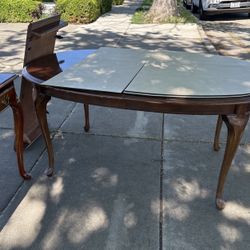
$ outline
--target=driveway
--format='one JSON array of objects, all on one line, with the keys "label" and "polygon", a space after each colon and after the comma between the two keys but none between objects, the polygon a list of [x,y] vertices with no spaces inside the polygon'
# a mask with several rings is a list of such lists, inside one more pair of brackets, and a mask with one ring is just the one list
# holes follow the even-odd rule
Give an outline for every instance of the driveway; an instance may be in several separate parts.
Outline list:
[{"label": "driveway", "polygon": [[250,59],[250,18],[248,18],[247,14],[237,14],[232,15],[222,15],[218,16],[210,17],[209,21],[200,21],[201,24],[207,36],[210,41],[214,46],[219,54],[229,56],[235,56],[244,59]]},{"label": "driveway", "polygon": [[[1,140],[0,187],[1,192],[0,211],[0,250],[21,249],[32,250],[77,249],[141,249],[145,250],[158,249],[249,249],[250,204],[249,195],[249,175],[250,135],[247,129],[228,177],[225,195],[228,199],[226,208],[219,213],[214,207],[214,195],[218,173],[225,146],[226,130],[222,131],[221,142],[222,150],[214,154],[212,147],[216,116],[189,116],[142,112],[129,110],[110,109],[91,105],[90,116],[91,131],[85,134],[82,129],[82,105],[53,98],[48,107],[50,129],[54,136],[53,143],[55,152],[56,174],[52,179],[42,175],[47,163],[46,153],[41,139],[36,141],[25,153],[25,167],[32,175],[32,180],[24,183],[16,171],[15,152],[11,151],[13,140],[11,113],[7,110],[1,113],[0,119],[1,123],[0,136]],[[70,25],[59,33],[65,37],[57,42],[56,50],[94,48],[102,46],[115,47],[155,49],[156,48],[197,52],[208,52],[203,37],[197,24],[135,25],[130,24],[131,9],[125,5],[115,8],[97,21],[88,25]],[[0,24],[0,57],[5,58],[0,64],[0,71],[21,71],[27,25],[11,24]],[[135,10],[138,0],[127,0]]]}]

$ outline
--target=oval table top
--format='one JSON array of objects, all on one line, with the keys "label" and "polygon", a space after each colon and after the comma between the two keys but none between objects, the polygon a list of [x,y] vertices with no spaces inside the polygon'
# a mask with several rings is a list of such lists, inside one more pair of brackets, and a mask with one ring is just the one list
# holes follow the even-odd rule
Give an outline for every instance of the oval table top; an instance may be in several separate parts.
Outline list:
[{"label": "oval table top", "polygon": [[[36,60],[26,67],[27,71],[30,75],[43,80],[41,85],[64,88],[93,91],[98,91],[114,93],[122,93],[136,95],[183,98],[219,98],[250,97],[250,62],[229,57],[225,57],[216,55],[202,54],[161,50],[155,51],[138,50],[114,48],[101,48],[95,51],[89,51],[82,61],[78,52],[65,54],[63,60],[58,55],[52,55]],[[77,57],[74,64],[70,63],[70,67],[62,67],[69,61],[73,61]]]}]

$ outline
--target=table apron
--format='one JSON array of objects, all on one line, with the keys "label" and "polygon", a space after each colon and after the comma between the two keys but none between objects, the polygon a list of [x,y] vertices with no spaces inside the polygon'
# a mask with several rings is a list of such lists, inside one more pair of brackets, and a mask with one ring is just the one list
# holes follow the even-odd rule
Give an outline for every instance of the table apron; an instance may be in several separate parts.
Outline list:
[{"label": "table apron", "polygon": [[211,99],[202,100],[196,99],[186,99],[154,97],[134,95],[122,94],[100,93],[84,92],[68,90],[57,88],[45,87],[37,86],[39,92],[45,95],[80,103],[88,104],[107,107],[126,109],[162,113],[182,114],[201,115],[215,115],[222,114],[226,115],[235,114],[239,106],[245,106],[244,110],[248,112],[250,111],[250,98],[237,98],[213,100]]}]

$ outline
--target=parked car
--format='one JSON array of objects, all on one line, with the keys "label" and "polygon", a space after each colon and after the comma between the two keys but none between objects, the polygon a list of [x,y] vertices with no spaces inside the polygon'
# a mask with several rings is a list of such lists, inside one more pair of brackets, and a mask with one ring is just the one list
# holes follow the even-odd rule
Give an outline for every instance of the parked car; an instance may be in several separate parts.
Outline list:
[{"label": "parked car", "polygon": [[209,15],[213,15],[225,13],[248,13],[248,16],[250,16],[250,0],[191,0],[191,11],[194,13],[199,12],[199,17],[201,20],[205,20]]},{"label": "parked car", "polygon": [[183,6],[189,9],[190,7],[191,9],[192,0],[183,0]]}]

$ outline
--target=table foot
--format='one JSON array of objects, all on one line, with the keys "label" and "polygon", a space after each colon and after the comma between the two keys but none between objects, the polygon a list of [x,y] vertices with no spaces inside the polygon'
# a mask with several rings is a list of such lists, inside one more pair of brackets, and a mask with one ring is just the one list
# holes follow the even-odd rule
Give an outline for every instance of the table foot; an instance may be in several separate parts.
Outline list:
[{"label": "table foot", "polygon": [[216,198],[216,208],[219,210],[223,210],[224,209],[226,204],[224,200],[219,198]]},{"label": "table foot", "polygon": [[89,126],[84,126],[84,130],[85,132],[89,132],[90,128]]},{"label": "table foot", "polygon": [[30,180],[32,178],[30,174],[26,173],[25,173],[22,175],[23,179],[28,180]]},{"label": "table foot", "polygon": [[50,167],[46,170],[46,174],[48,177],[52,177],[54,174],[54,167]]}]

